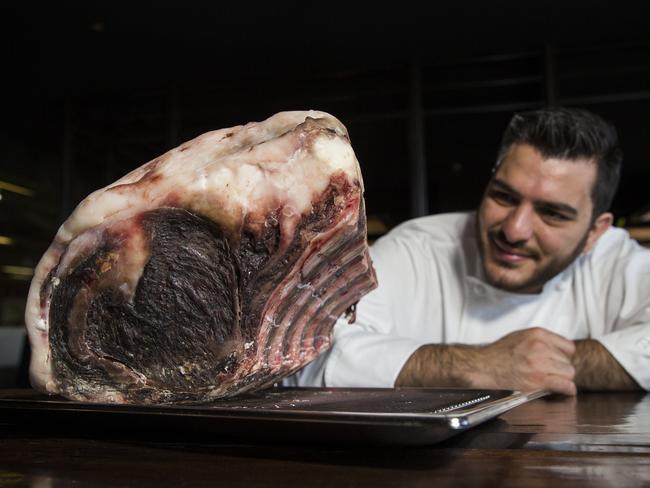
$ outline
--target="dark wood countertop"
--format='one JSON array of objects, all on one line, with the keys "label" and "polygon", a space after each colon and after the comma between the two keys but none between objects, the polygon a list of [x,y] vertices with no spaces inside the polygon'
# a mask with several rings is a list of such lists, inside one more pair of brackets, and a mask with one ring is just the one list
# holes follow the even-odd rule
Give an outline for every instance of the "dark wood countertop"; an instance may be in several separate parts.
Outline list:
[{"label": "dark wood countertop", "polygon": [[346,487],[463,486],[548,487],[564,480],[570,486],[650,486],[650,393],[583,393],[576,398],[552,397],[536,400],[442,443],[426,447],[361,447],[302,445],[263,445],[221,444],[217,441],[186,442],[130,438],[93,438],[87,436],[44,433],[0,423],[0,487],[28,486],[53,488],[67,486],[285,486]]}]

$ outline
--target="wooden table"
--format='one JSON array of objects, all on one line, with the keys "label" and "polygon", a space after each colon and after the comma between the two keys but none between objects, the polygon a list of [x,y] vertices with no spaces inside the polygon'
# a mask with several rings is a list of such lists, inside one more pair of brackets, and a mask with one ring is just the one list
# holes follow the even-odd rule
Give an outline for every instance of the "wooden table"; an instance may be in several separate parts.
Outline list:
[{"label": "wooden table", "polygon": [[514,409],[498,418],[437,445],[426,447],[367,447],[283,445],[237,445],[215,442],[155,441],[148,439],[93,438],[84,436],[40,434],[0,423],[0,488],[23,486],[54,488],[69,486],[156,486],[234,486],[397,487],[416,486],[429,487],[464,486],[541,487],[565,488],[582,486],[599,487],[650,486],[650,393],[584,393],[575,398],[555,397],[540,399]]}]

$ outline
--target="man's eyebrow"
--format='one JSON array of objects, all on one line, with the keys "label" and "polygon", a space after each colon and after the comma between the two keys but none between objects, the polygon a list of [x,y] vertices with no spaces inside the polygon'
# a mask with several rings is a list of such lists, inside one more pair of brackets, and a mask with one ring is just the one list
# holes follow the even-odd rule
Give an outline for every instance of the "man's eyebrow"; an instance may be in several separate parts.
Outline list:
[{"label": "man's eyebrow", "polygon": [[[576,217],[578,214],[578,210],[570,205],[562,202],[542,200],[536,202],[536,205],[541,206],[547,209],[560,212],[565,214],[569,217]],[[517,191],[505,182],[496,178],[492,180],[491,186],[519,197],[520,195]]]},{"label": "man's eyebrow", "polygon": [[519,193],[513,188],[509,185],[503,181],[496,178],[495,177],[492,181],[490,186],[494,186],[499,187],[499,189],[503,190],[516,196],[519,196]]}]

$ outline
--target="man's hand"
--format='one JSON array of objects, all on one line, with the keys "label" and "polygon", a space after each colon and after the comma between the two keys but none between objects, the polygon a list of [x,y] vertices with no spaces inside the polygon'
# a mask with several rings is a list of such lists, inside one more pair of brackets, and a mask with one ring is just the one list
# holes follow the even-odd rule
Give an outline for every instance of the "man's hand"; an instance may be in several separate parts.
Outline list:
[{"label": "man's hand", "polygon": [[468,371],[467,376],[471,386],[485,388],[506,388],[522,390],[542,389],[574,396],[577,391],[574,381],[575,371],[572,361],[575,350],[574,342],[543,328],[532,328],[514,332],[491,344],[476,348],[476,371]]},{"label": "man's hand", "polygon": [[514,332],[493,343],[484,346],[446,345],[426,345],[417,350],[409,359],[395,382],[395,386],[459,386],[475,388],[516,389],[521,390],[543,389],[568,395],[576,395],[576,386],[574,382],[575,371],[571,361],[576,348],[573,342],[543,328],[532,328]]}]

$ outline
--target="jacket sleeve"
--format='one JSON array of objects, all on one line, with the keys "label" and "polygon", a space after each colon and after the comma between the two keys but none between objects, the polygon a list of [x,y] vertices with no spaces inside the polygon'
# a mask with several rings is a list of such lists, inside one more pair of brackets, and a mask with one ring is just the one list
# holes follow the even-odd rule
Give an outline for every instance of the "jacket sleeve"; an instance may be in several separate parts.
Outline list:
[{"label": "jacket sleeve", "polygon": [[644,390],[650,390],[650,251],[640,246],[619,229],[615,245],[616,253],[614,262],[609,264],[605,258],[594,260],[596,278],[601,288],[602,302],[606,308],[601,312],[606,318],[607,324],[603,334],[594,338],[600,341],[618,362],[637,382]]}]

